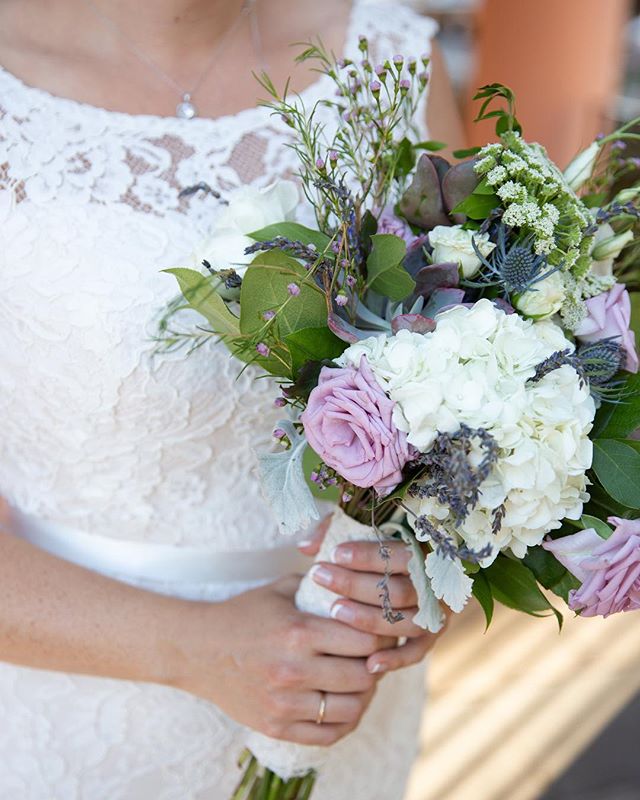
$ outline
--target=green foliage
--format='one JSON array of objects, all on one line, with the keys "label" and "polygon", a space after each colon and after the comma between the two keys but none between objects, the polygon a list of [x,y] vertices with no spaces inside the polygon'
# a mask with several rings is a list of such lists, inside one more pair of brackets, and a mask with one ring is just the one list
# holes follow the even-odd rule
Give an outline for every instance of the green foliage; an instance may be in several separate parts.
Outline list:
[{"label": "green foliage", "polygon": [[562,622],[562,616],[551,604],[539,588],[535,575],[524,563],[510,558],[504,555],[499,555],[497,559],[487,568],[483,570],[491,588],[494,599],[506,606],[533,616],[546,616],[550,613],[554,613],[561,628]]},{"label": "green foliage", "polygon": [[530,570],[541,585],[563,599],[568,603],[568,592],[572,589],[580,587],[580,583],[555,557],[552,553],[540,546],[529,548],[527,554],[523,560],[523,564]]},{"label": "green foliage", "polygon": [[583,515],[580,520],[583,529],[593,528],[600,537],[607,540],[613,533],[613,529],[605,522],[596,517],[589,515]]},{"label": "green foliage", "polygon": [[621,399],[616,402],[606,402],[602,404],[596,416],[593,435],[599,438],[618,439],[627,437],[640,426],[640,374],[627,374],[624,385],[619,388]]},{"label": "green foliage", "polygon": [[453,151],[453,156],[457,159],[465,159],[476,156],[482,149],[479,145],[474,147],[464,149],[460,149]]},{"label": "green foliage", "polygon": [[[496,119],[496,134],[500,136],[509,131],[522,132],[522,128],[515,115],[515,96],[511,89],[499,83],[493,83],[480,88],[473,99],[483,101],[474,122],[491,119]],[[501,108],[488,111],[489,106],[495,102],[506,101],[506,109]]]},{"label": "green foliage", "polygon": [[479,570],[475,575],[473,579],[472,593],[479,603],[482,608],[485,615],[486,625],[486,629],[488,629],[492,620],[494,611],[494,600],[489,581],[483,570]]},{"label": "green foliage", "polygon": [[598,479],[607,493],[616,501],[629,508],[636,509],[640,508],[640,442],[628,440],[610,439],[595,439],[594,444],[594,451],[593,468]]},{"label": "green foliage", "polygon": [[188,307],[199,313],[207,320],[213,331],[222,337],[239,335],[239,320],[229,310],[226,304],[212,286],[210,278],[195,270],[186,268],[171,268],[163,271],[176,277],[181,292],[184,297]]},{"label": "green foliage", "polygon": [[306,245],[314,245],[319,254],[324,252],[328,247],[330,243],[330,238],[320,231],[310,229],[300,224],[293,222],[280,222],[268,226],[252,233],[248,235],[256,241],[270,241],[279,235],[293,241],[298,241]]},{"label": "green foliage", "polygon": [[488,194],[475,190],[469,196],[455,206],[451,213],[462,213],[474,220],[483,220],[487,218],[495,208],[500,207],[500,200],[494,193]]},{"label": "green foliage", "polygon": [[315,361],[332,360],[339,357],[348,344],[337,337],[326,327],[303,328],[283,337],[291,355],[293,372],[296,373],[307,361]]},{"label": "green foliage", "polygon": [[371,236],[372,249],[367,261],[368,288],[395,301],[401,300],[408,296],[415,288],[415,282],[402,265],[406,252],[406,244],[403,239],[391,234],[375,234]]}]

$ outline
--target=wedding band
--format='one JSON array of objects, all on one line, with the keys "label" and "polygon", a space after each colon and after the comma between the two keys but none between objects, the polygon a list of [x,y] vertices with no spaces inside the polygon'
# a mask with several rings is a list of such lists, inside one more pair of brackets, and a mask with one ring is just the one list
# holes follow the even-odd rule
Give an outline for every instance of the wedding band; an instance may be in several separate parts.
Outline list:
[{"label": "wedding band", "polygon": [[318,711],[315,723],[319,725],[323,724],[324,719],[326,710],[327,700],[327,696],[325,692],[321,692],[321,697]]}]

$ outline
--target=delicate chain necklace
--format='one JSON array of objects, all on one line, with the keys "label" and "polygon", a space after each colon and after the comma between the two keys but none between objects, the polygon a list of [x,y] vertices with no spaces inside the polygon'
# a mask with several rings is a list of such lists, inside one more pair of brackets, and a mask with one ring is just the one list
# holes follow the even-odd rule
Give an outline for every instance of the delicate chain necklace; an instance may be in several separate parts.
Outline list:
[{"label": "delicate chain necklace", "polygon": [[181,98],[176,107],[176,116],[185,119],[190,119],[198,115],[198,110],[192,99],[226,46],[245,18],[250,16],[250,29],[254,50],[262,62],[262,45],[257,18],[254,11],[257,0],[244,0],[240,11],[237,17],[218,42],[212,53],[211,57],[197,80],[189,91],[184,88],[133,42],[116,22],[109,17],[91,0],[83,0],[88,9],[94,14],[101,24],[109,29],[123,40],[132,54],[166,83],[178,92]]}]

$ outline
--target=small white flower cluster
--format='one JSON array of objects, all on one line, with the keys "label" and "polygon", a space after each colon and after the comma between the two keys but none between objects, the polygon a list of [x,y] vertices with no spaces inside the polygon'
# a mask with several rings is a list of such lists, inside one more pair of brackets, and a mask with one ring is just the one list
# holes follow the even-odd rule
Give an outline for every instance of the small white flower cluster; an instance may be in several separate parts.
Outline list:
[{"label": "small white flower cluster", "polygon": [[[429,452],[438,433],[455,433],[463,423],[472,429],[485,428],[499,447],[499,459],[482,485],[479,502],[458,527],[449,508],[432,498],[406,500],[416,515],[425,515],[458,545],[463,544],[477,552],[489,544],[492,554],[481,563],[487,567],[501,551],[508,549],[518,558],[525,556],[528,546],[538,545],[549,531],[558,528],[565,517],[578,519],[586,499],[586,470],[591,466],[592,448],[588,436],[596,410],[588,389],[571,366],[564,365],[531,382],[538,365],[556,351],[573,348],[558,326],[548,321],[533,323],[515,314],[508,315],[484,298],[470,308],[459,306],[437,315],[435,332],[419,334],[404,330],[392,337],[380,335],[349,346],[339,362],[357,365],[364,354],[377,380],[396,404],[393,421],[421,453]],[[459,611],[471,592],[471,582],[460,561],[435,552],[427,560],[427,569],[437,596]],[[496,533],[492,531],[495,509],[504,506],[502,525]]]},{"label": "small white flower cluster", "polygon": [[[502,134],[502,144],[491,144],[481,150],[475,166],[476,173],[484,178],[505,206],[503,221],[506,225],[535,234],[534,248],[535,254],[548,256],[551,265],[562,265],[563,270],[571,270],[587,248],[582,246],[583,232],[593,221],[589,212],[568,185],[562,173],[549,158],[544,148],[536,143],[526,143],[516,132]],[[558,224],[563,216],[563,226]]]}]

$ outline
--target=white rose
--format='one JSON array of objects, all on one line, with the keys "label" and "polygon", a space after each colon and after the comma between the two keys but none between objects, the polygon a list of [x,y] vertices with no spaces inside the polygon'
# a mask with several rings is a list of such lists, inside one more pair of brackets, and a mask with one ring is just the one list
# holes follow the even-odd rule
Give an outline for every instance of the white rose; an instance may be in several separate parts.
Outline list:
[{"label": "white rose", "polygon": [[474,276],[482,265],[473,247],[472,241],[474,241],[480,253],[486,258],[494,250],[495,246],[490,240],[488,234],[479,234],[475,231],[465,230],[460,225],[450,226],[438,225],[429,234],[429,241],[433,248],[433,258],[435,263],[451,262],[458,263],[464,278],[470,278]]},{"label": "white rose", "polygon": [[564,281],[560,272],[556,271],[546,278],[534,284],[532,288],[519,295],[515,300],[515,306],[523,315],[536,319],[542,319],[553,315],[561,308],[566,294]]},{"label": "white rose", "polygon": [[242,276],[247,266],[255,258],[255,254],[245,255],[245,249],[254,243],[249,234],[276,223],[293,220],[299,199],[296,185],[290,181],[279,181],[263,189],[244,187],[234,192],[215,223],[211,235],[194,250],[192,258],[197,267],[201,267],[204,259],[216,270],[233,268]]}]

